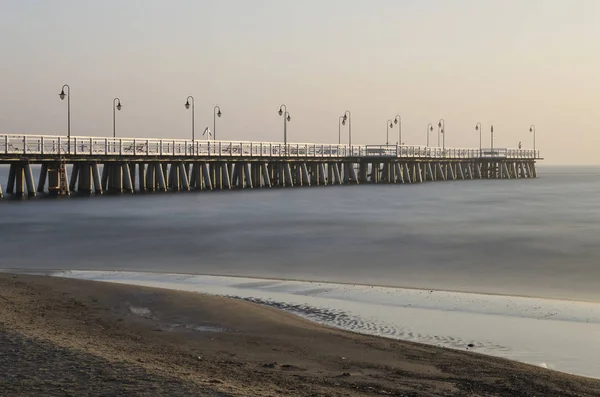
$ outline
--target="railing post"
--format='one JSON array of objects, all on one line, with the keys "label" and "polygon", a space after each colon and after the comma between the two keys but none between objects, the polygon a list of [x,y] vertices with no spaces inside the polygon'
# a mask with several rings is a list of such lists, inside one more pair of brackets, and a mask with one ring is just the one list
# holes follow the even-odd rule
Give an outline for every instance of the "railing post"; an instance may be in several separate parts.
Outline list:
[{"label": "railing post", "polygon": [[159,142],[160,148],[160,156],[164,155],[163,154],[163,143],[162,138]]},{"label": "railing post", "polygon": [[6,155],[7,153],[8,155],[8,136],[5,136],[4,139],[5,151],[4,149]]},{"label": "railing post", "polygon": [[58,155],[62,154],[61,153],[61,137],[58,137]]},{"label": "railing post", "polygon": [[146,143],[146,156],[150,155],[149,154],[149,141],[147,138]]},{"label": "railing post", "polygon": [[23,138],[24,149],[23,147],[23,154],[25,155],[27,152],[27,138],[25,135]]},{"label": "railing post", "polygon": [[73,144],[74,150],[74,155],[77,155],[77,139],[75,136],[74,141],[74,146]]},{"label": "railing post", "polygon": [[122,138],[120,138],[119,141],[119,155],[122,156],[122,151],[123,147],[122,142]]},{"label": "railing post", "polygon": [[93,138],[90,138],[90,156],[93,155]]},{"label": "railing post", "polygon": [[44,137],[42,136],[40,140],[40,154],[44,155]]}]

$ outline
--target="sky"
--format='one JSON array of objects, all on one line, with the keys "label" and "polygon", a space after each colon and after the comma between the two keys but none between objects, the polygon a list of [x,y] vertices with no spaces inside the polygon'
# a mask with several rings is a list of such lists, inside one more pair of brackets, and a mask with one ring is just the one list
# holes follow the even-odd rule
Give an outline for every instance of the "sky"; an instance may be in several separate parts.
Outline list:
[{"label": "sky", "polygon": [[[288,129],[288,142],[337,143],[339,115],[351,110],[353,144],[384,144],[387,120],[402,116],[402,141],[408,145],[425,145],[427,125],[445,119],[446,147],[480,147],[476,123],[483,123],[483,147],[490,147],[490,125],[494,125],[495,147],[533,147],[530,124],[536,125],[536,144],[547,164],[600,164],[597,152],[600,141],[600,1],[592,0],[293,0],[100,0],[0,0],[0,134],[35,134],[66,135],[66,102],[58,98],[63,83],[71,86],[72,136],[112,136],[112,99],[119,96],[124,108],[116,115],[118,137],[191,138],[191,111],[184,108],[188,94],[195,98],[197,136],[207,127],[213,128],[213,107],[218,104],[224,112],[216,127],[218,140],[283,141],[283,118],[277,114],[280,104],[287,104],[291,117]],[[390,131],[390,143],[397,142],[398,127]],[[342,143],[348,142],[348,127],[342,127]],[[437,145],[437,127],[430,139]]]}]

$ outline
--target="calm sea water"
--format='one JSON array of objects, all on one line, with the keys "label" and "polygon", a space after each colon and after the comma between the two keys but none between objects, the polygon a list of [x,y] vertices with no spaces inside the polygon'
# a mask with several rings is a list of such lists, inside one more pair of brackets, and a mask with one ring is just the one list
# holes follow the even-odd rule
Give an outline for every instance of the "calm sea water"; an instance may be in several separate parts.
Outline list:
[{"label": "calm sea water", "polygon": [[[412,287],[600,301],[600,168],[564,168],[542,167],[537,180],[463,181],[411,185],[324,187],[244,191],[137,195],[133,196],[0,201],[0,268],[159,271],[311,280]],[[5,184],[7,170],[0,167],[0,183]]]}]

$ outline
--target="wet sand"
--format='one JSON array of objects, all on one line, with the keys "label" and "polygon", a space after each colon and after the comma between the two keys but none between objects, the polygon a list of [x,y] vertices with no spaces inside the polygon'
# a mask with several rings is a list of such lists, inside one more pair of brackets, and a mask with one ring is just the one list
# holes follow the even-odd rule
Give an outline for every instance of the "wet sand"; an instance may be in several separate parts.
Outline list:
[{"label": "wet sand", "polygon": [[382,395],[409,396],[600,396],[600,381],[565,374],[474,353],[356,334],[320,326],[279,310],[248,302],[192,293],[133,286],[39,276],[0,274],[0,396],[90,396],[113,395],[158,396],[351,396]]}]

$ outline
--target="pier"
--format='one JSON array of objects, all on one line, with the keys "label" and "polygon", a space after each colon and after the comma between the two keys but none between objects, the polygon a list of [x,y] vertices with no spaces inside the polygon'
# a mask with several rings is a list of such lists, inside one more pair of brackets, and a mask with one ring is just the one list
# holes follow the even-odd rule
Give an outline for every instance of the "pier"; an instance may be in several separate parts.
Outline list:
[{"label": "pier", "polygon": [[[91,195],[145,192],[190,191],[284,187],[347,185],[352,184],[408,184],[440,181],[533,178],[537,176],[536,161],[541,159],[538,151],[502,148],[450,148],[398,145],[337,145],[306,143],[289,143],[194,140],[53,136],[43,135],[0,135],[0,164],[10,165],[8,180],[4,186],[0,183],[0,198],[4,194],[18,197],[42,195],[56,196],[69,195],[74,192]],[[35,181],[32,165],[40,165],[39,177]]]}]

